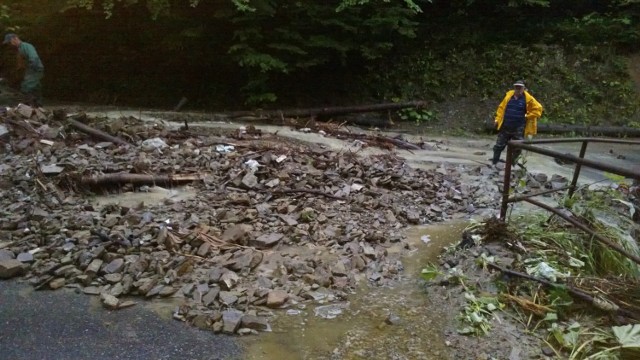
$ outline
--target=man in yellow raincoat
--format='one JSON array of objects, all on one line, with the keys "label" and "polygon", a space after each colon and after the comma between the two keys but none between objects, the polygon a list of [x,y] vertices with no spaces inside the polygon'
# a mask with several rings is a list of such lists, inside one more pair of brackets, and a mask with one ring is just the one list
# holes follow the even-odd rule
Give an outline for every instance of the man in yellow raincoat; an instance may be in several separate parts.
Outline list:
[{"label": "man in yellow raincoat", "polygon": [[[537,120],[542,115],[543,107],[525,88],[525,83],[521,80],[514,82],[514,89],[507,92],[496,112],[495,123],[496,127],[499,132],[496,143],[493,148],[494,152],[492,160],[493,165],[498,163],[502,152],[510,140],[523,140],[525,137],[530,138],[537,133]],[[513,163],[515,163],[521,152],[519,149],[514,152]]]}]

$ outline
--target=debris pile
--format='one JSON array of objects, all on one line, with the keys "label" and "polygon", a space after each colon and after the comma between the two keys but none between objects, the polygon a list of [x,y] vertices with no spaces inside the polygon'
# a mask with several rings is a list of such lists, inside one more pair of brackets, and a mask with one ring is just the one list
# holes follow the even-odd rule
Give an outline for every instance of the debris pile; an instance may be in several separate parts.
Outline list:
[{"label": "debris pile", "polygon": [[[173,317],[216,332],[248,334],[270,329],[268,319],[276,308],[300,309],[310,304],[342,304],[360,281],[385,286],[403,271],[399,253],[388,251],[392,246],[405,251],[411,248],[401,231],[407,225],[442,221],[458,214],[493,205],[490,199],[480,203],[471,199],[489,196],[485,187],[464,185],[460,182],[462,169],[444,166],[432,171],[412,169],[393,154],[365,157],[328,150],[320,146],[302,144],[254,129],[227,133],[217,129],[184,129],[172,132],[158,122],[144,122],[131,117],[117,120],[92,119],[80,114],[50,113],[21,106],[0,117],[4,121],[0,168],[0,279],[23,275],[36,289],[74,288],[86,294],[99,296],[106,309],[118,309],[134,305],[139,298],[171,297],[181,299]],[[115,199],[182,184],[195,193],[193,198],[177,201],[169,197],[159,204],[141,202],[133,206],[95,204],[95,194],[111,194]]]}]

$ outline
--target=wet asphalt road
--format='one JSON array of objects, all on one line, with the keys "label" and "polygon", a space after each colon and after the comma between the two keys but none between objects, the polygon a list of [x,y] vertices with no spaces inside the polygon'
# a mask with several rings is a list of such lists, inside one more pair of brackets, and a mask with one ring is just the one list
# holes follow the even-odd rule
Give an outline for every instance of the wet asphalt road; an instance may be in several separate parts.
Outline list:
[{"label": "wet asphalt road", "polygon": [[213,360],[241,359],[241,349],[233,337],[221,336],[194,328],[177,321],[162,318],[152,311],[140,305],[117,311],[108,311],[92,303],[89,296],[66,290],[32,292],[29,285],[10,281],[0,281],[0,359],[13,360],[79,360],[83,359],[102,360],[148,359]]}]

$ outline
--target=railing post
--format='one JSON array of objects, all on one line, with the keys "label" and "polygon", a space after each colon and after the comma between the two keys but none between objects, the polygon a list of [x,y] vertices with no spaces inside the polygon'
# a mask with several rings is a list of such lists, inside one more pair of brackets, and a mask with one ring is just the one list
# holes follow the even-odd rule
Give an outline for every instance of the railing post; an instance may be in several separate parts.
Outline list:
[{"label": "railing post", "polygon": [[505,172],[503,186],[503,192],[501,208],[500,213],[500,220],[505,221],[508,205],[509,196],[510,192],[511,172],[513,153],[513,149],[510,141],[507,146],[507,152],[506,159]]},{"label": "railing post", "polygon": [[[568,193],[570,199],[572,197],[576,189],[577,183],[580,173],[582,165],[581,163],[576,163],[575,167],[572,181],[570,185]],[[585,155],[588,142],[588,141],[584,140],[582,144],[579,155],[579,159],[583,159]]]}]

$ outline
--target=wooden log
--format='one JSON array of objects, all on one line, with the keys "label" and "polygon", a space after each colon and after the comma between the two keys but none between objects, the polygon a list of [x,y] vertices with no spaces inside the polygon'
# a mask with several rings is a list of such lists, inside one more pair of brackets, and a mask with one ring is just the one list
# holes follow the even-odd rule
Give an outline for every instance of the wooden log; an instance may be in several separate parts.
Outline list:
[{"label": "wooden log", "polygon": [[[578,125],[556,124],[538,124],[537,129],[538,133],[558,134],[565,133],[576,133],[590,135],[597,135],[615,137],[640,137],[640,129],[622,126],[600,126]],[[490,119],[485,122],[485,129],[488,131],[495,131],[495,125],[492,119]]]},{"label": "wooden log", "polygon": [[181,174],[167,175],[154,175],[142,174],[120,173],[113,173],[111,174],[107,174],[84,177],[80,178],[80,184],[84,186],[100,186],[126,184],[129,183],[136,185],[167,184],[183,183],[186,182],[201,181],[204,176],[197,174],[191,174],[185,175]]},{"label": "wooden log", "polygon": [[70,126],[82,132],[90,135],[98,139],[114,143],[114,144],[121,145],[131,146],[131,144],[122,139],[113,136],[106,133],[102,131],[91,127],[76,120],[72,119],[67,119]]},{"label": "wooden log", "polygon": [[374,104],[354,106],[296,109],[276,110],[239,111],[226,113],[229,118],[250,117],[261,119],[275,118],[280,119],[286,117],[295,117],[334,116],[355,113],[359,113],[374,112],[390,110],[398,110],[406,108],[421,108],[426,106],[426,101],[412,101],[408,102]]}]

